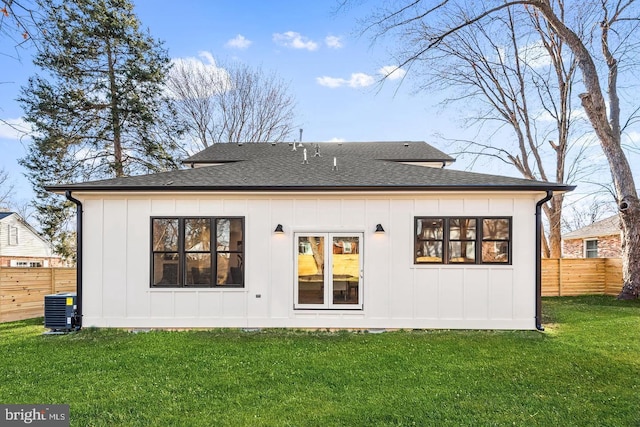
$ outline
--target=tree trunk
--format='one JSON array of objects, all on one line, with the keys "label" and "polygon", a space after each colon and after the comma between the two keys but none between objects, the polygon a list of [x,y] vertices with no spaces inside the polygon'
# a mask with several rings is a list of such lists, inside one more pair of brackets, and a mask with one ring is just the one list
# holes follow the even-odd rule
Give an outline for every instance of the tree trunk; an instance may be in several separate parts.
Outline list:
[{"label": "tree trunk", "polygon": [[109,44],[107,43],[108,70],[110,89],[110,106],[111,122],[113,133],[114,161],[113,167],[115,172],[116,177],[120,177],[124,176],[122,141],[117,92],[117,84],[115,76],[115,70],[114,66],[115,60]]},{"label": "tree trunk", "polygon": [[562,253],[561,246],[562,237],[561,236],[561,221],[563,198],[562,193],[554,196],[550,201],[552,208],[550,211],[549,220],[550,235],[549,244],[549,252],[551,258],[561,258]]},{"label": "tree trunk", "polygon": [[[607,117],[607,109],[596,66],[589,52],[578,36],[560,21],[549,4],[543,0],[535,6],[571,49],[576,57],[583,76],[583,82],[587,92],[580,95],[581,103],[598,138],[609,164],[614,185],[622,225],[623,243],[622,261],[623,265],[623,287],[618,299],[632,299],[640,297],[640,203],[630,166],[620,143],[619,105],[615,91],[616,87],[617,70],[615,62],[608,62],[609,72],[609,81],[608,92],[611,103],[612,115],[610,123]],[[606,34],[603,33],[603,48],[606,43]]]},{"label": "tree trunk", "polygon": [[543,210],[549,224],[549,233],[548,238],[543,236],[542,246],[543,252],[543,257],[550,258],[561,258],[561,220],[563,201],[563,194],[556,194],[548,202],[543,205]]},{"label": "tree trunk", "polygon": [[315,238],[317,237],[309,236],[308,239],[311,245],[311,248],[314,260],[316,264],[317,270],[320,275],[324,274],[324,244],[326,244],[323,237]]},{"label": "tree trunk", "polygon": [[[623,288],[617,299],[636,299],[640,297],[640,256],[640,204],[637,197],[633,199],[628,198],[620,203],[623,241],[622,248]],[[626,206],[623,211],[623,206]]]},{"label": "tree trunk", "polygon": [[542,252],[541,256],[544,258],[550,258],[550,250],[548,242],[548,240],[545,233],[543,232],[540,237],[541,239],[541,244]]}]

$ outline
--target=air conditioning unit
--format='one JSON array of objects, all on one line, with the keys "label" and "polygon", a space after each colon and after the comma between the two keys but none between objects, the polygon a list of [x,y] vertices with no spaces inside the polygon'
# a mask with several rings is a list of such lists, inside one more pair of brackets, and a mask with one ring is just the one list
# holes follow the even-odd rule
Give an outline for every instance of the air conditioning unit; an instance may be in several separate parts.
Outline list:
[{"label": "air conditioning unit", "polygon": [[54,331],[69,331],[78,329],[76,323],[76,315],[77,305],[75,292],[69,292],[50,295],[45,295],[44,318],[44,326]]}]

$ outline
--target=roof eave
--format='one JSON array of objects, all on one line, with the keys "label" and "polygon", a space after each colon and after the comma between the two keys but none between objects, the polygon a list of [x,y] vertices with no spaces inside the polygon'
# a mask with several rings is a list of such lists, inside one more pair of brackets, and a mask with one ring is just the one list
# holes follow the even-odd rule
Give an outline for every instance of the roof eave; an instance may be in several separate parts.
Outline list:
[{"label": "roof eave", "polygon": [[[445,158],[441,159],[437,158],[433,159],[418,159],[414,158],[404,159],[373,158],[372,158],[371,160],[385,161],[403,163],[417,163],[424,162],[439,163],[443,163],[449,165],[453,164],[457,160],[454,158]],[[195,160],[191,160],[187,159],[180,162],[184,165],[209,164],[219,164],[234,163],[243,161],[247,161],[249,159],[217,159]]]},{"label": "roof eave", "polygon": [[96,186],[47,186],[45,190],[56,193],[61,193],[68,190],[72,191],[97,192],[130,192],[134,191],[141,192],[183,191],[196,192],[217,191],[226,192],[275,192],[279,191],[284,192],[306,191],[310,192],[339,191],[362,191],[366,192],[375,191],[421,191],[425,192],[438,191],[450,191],[454,192],[471,191],[545,191],[567,192],[575,190],[575,186],[556,185],[542,186],[520,185],[462,185],[456,186],[452,185],[408,186],[334,186],[231,186],[181,186],[171,185],[149,186]]}]

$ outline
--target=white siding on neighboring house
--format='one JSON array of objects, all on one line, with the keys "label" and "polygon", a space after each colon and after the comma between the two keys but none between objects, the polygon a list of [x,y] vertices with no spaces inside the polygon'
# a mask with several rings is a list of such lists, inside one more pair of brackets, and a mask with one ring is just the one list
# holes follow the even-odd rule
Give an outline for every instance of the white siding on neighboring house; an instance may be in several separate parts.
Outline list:
[{"label": "white siding on neighboring house", "polygon": [[28,226],[21,221],[17,214],[12,214],[0,220],[0,256],[7,257],[52,257],[52,251],[50,246]]},{"label": "white siding on neighboring house", "polygon": [[[410,328],[535,329],[535,204],[545,195],[541,192],[447,193],[386,193],[357,194],[331,193],[230,195],[226,194],[89,194],[77,192],[73,195],[82,201],[84,209],[84,302],[83,325],[102,327],[264,327]],[[150,288],[151,216],[235,216],[244,217],[245,263],[245,288]],[[294,233],[362,233],[363,274],[361,310],[296,309],[294,302],[295,265],[298,253]],[[511,265],[485,264],[414,264],[415,216],[446,216],[511,217]],[[374,234],[376,224],[383,224],[385,234]],[[283,224],[284,234],[273,233],[277,224]]]}]

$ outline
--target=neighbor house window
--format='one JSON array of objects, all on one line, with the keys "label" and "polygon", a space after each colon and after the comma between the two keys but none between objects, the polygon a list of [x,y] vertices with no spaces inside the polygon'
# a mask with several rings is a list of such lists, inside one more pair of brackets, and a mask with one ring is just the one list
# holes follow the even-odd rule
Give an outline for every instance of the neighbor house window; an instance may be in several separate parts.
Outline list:
[{"label": "neighbor house window", "polygon": [[598,241],[596,240],[585,240],[585,258],[597,258],[598,256]]},{"label": "neighbor house window", "polygon": [[18,244],[18,227],[10,225],[8,225],[8,245],[15,246],[19,245]]},{"label": "neighbor house window", "polygon": [[26,261],[10,260],[10,267],[18,267],[35,268],[42,267],[42,264],[43,265],[41,261]]},{"label": "neighbor house window", "polygon": [[197,217],[173,217],[169,218],[151,218],[152,244],[152,287],[244,287],[244,218]]},{"label": "neighbor house window", "polygon": [[491,263],[510,264],[511,242],[511,218],[444,217],[415,217],[415,233],[414,264],[440,263],[445,264],[469,263],[474,264],[487,264]]}]

